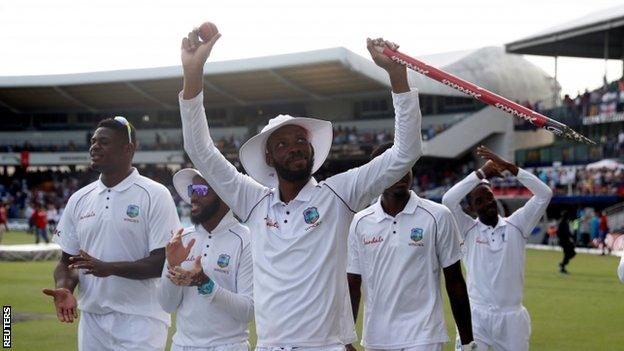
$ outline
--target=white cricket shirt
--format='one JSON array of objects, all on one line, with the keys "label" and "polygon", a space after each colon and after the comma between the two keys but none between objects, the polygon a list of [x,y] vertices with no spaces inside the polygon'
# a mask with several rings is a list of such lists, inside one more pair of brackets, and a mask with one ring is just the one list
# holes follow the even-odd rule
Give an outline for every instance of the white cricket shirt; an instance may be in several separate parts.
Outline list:
[{"label": "white cricket shirt", "polygon": [[164,310],[170,313],[176,312],[176,332],[173,337],[173,343],[180,346],[207,348],[248,341],[249,334],[248,325],[253,315],[252,281],[253,271],[249,230],[235,219],[230,210],[214,230],[209,233],[202,225],[186,228],[182,239],[185,247],[192,238],[196,240],[187,259],[181,266],[187,270],[192,267],[197,256],[201,254],[203,271],[216,284],[210,295],[201,295],[195,286],[186,287],[176,286],[166,277],[167,269],[165,265],[158,291],[158,299]]},{"label": "white cricket shirt", "polygon": [[394,146],[364,166],[336,175],[318,184],[313,177],[292,201],[285,203],[281,201],[278,189],[270,189],[237,171],[218,150],[210,137],[201,94],[190,100],[180,100],[185,150],[197,168],[215,191],[249,227],[252,233],[252,251],[254,262],[254,296],[256,329],[258,337],[258,347],[311,347],[342,344],[353,340],[353,323],[347,288],[346,272],[348,227],[355,213],[366,206],[386,188],[404,176],[421,154],[420,116],[417,91],[393,95],[396,117]]},{"label": "white cricket shirt", "polygon": [[[148,257],[151,251],[164,247],[173,233],[181,228],[173,200],[166,187],[141,175],[134,169],[130,175],[113,188],[109,188],[98,180],[80,189],[70,197],[57,228],[55,240],[67,254],[74,255],[81,249],[97,259],[108,262],[135,261]],[[101,314],[115,312],[139,315],[160,319],[166,323],[170,322],[169,316],[158,304],[156,290],[159,278],[136,280],[113,276],[103,278],[83,274],[81,270],[79,277],[78,298],[78,306],[82,311]]]},{"label": "white cricket shirt", "polygon": [[525,205],[506,218],[500,217],[497,224],[494,228],[482,223],[478,218],[474,219],[464,212],[460,204],[461,200],[482,181],[473,172],[446,192],[442,201],[452,212],[458,224],[460,233],[464,240],[464,262],[467,272],[467,285],[471,306],[504,309],[518,308],[522,306],[524,283],[525,249],[527,239],[546,209],[552,196],[552,190],[531,173],[520,169],[516,178],[534,194]]},{"label": "white cricket shirt", "polygon": [[443,312],[443,303],[440,287],[440,278],[441,270],[461,260],[460,240],[457,227],[450,211],[445,207],[428,200],[419,198],[414,192],[410,191],[410,198],[404,209],[393,218],[383,210],[380,199],[370,207],[356,214],[351,225],[349,235],[349,259],[347,272],[362,275],[363,289],[365,297],[362,345],[368,349],[399,349],[448,341]]}]

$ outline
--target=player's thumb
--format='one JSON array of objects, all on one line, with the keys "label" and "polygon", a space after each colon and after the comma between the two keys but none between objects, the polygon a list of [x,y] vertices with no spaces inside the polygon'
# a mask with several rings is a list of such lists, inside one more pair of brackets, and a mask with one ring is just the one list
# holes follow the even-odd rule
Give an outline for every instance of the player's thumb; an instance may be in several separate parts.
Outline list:
[{"label": "player's thumb", "polygon": [[42,289],[42,292],[46,295],[54,297],[56,296],[56,291],[54,289],[44,288],[46,289]]},{"label": "player's thumb", "polygon": [[196,257],[194,261],[194,265],[199,268],[201,268],[201,264],[202,256],[200,255]]}]

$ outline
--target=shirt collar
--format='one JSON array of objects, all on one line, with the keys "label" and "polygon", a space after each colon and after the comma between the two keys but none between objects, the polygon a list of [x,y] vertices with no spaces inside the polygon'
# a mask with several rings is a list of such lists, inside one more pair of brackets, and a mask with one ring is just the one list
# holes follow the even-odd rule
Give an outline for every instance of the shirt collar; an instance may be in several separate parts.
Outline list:
[{"label": "shirt collar", "polygon": [[[496,230],[498,228],[504,227],[508,224],[507,223],[504,218],[499,215],[497,225],[492,229]],[[486,232],[491,228],[490,226],[483,223],[477,218],[478,226],[480,231],[482,232]]]},{"label": "shirt collar", "polygon": [[137,168],[133,168],[131,173],[124,179],[118,184],[111,188],[108,187],[102,182],[100,174],[97,185],[99,194],[100,193],[108,189],[113,190],[117,192],[122,192],[128,189],[132,185],[134,184],[139,175]]},{"label": "shirt collar", "polygon": [[[318,184],[314,177],[311,177],[310,179],[293,200],[293,201],[306,202],[310,201],[315,188]],[[279,187],[273,189],[273,197],[272,201],[271,206],[274,206],[278,204],[283,203],[280,199]]]},{"label": "shirt collar", "polygon": [[230,209],[224,216],[218,224],[212,231],[208,231],[200,224],[195,224],[195,230],[203,232],[212,235],[226,231],[238,223],[237,219],[234,216]]},{"label": "shirt collar", "polygon": [[[412,215],[414,214],[421,200],[417,195],[417,194],[410,190],[410,197],[406,205],[403,210],[398,213],[397,216],[401,214]],[[391,218],[391,216],[386,213],[383,208],[381,204],[381,195],[376,202],[372,206],[374,213],[374,217],[377,223],[382,221],[387,218]]]}]

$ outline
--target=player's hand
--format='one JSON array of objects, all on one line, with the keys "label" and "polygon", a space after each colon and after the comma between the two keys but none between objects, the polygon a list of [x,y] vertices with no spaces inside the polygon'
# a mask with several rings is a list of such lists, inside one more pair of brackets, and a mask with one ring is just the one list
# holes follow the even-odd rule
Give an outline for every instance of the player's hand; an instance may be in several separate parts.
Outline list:
[{"label": "player's hand", "polygon": [[80,250],[78,255],[70,257],[70,261],[74,262],[68,266],[71,269],[84,269],[86,274],[91,274],[97,277],[107,277],[113,274],[113,268],[111,264],[107,262],[102,261],[91,256],[87,252]]},{"label": "player's hand", "polygon": [[199,36],[199,28],[194,28],[187,36],[182,39],[181,50],[181,59],[184,71],[191,73],[203,72],[203,67],[209,56],[215,43],[216,43],[222,34],[218,33],[212,37],[209,41],[205,42],[202,41]]},{"label": "player's hand", "polygon": [[479,157],[492,161],[496,166],[499,170],[499,172],[506,170],[510,172],[514,175],[517,175],[518,171],[518,167],[515,165],[505,160],[498,155],[493,152],[488,148],[482,145],[477,148],[476,152]]},{"label": "player's hand", "polygon": [[56,309],[57,317],[60,322],[69,323],[73,323],[74,319],[78,319],[77,306],[77,302],[75,298],[69,289],[63,288],[57,288],[55,289],[43,289],[42,291],[45,295],[52,296],[54,300],[54,304]]},{"label": "player's hand", "polygon": [[167,264],[172,267],[180,266],[180,265],[188,256],[195,242],[195,239],[191,239],[186,247],[184,245],[182,241],[182,235],[183,229],[180,229],[172,238],[170,242],[166,245],[165,249]]},{"label": "player's hand", "polygon": [[384,48],[387,47],[393,50],[398,50],[399,46],[393,42],[387,41],[382,38],[373,39],[367,38],[367,48],[375,64],[389,72],[393,70],[405,70],[404,66],[401,65],[395,62],[383,53]]},{"label": "player's hand", "polygon": [[485,175],[485,179],[490,179],[494,177],[502,177],[502,176],[501,172],[504,170],[497,165],[497,164],[490,160],[488,160],[481,168],[481,169]]},{"label": "player's hand", "polygon": [[184,269],[179,266],[175,267],[167,267],[168,271],[167,277],[176,285],[181,286],[198,286],[208,281],[208,277],[204,274],[201,263],[201,256],[198,256],[194,261],[191,269],[187,270]]},{"label": "player's hand", "polygon": [[348,351],[356,351],[356,349],[352,344],[348,344],[346,345],[345,346],[345,350]]}]

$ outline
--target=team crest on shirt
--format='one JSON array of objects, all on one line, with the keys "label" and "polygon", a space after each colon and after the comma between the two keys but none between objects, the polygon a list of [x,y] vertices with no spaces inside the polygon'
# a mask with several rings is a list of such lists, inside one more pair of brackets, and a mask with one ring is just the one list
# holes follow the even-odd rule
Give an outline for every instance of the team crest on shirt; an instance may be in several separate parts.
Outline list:
[{"label": "team crest on shirt", "polygon": [[224,268],[228,266],[229,265],[230,257],[230,256],[226,254],[222,254],[218,257],[217,264],[218,266],[222,268]]},{"label": "team crest on shirt", "polygon": [[129,205],[127,208],[127,209],[126,213],[128,217],[133,218],[137,217],[139,214],[139,206],[135,205]]},{"label": "team crest on shirt", "polygon": [[303,213],[304,219],[307,224],[315,224],[318,220],[320,217],[319,213],[316,207],[311,207],[306,209]]},{"label": "team crest on shirt", "polygon": [[421,242],[423,238],[423,229],[421,228],[412,228],[410,234],[410,239],[413,241],[408,245],[413,246],[424,246],[422,242]]}]

